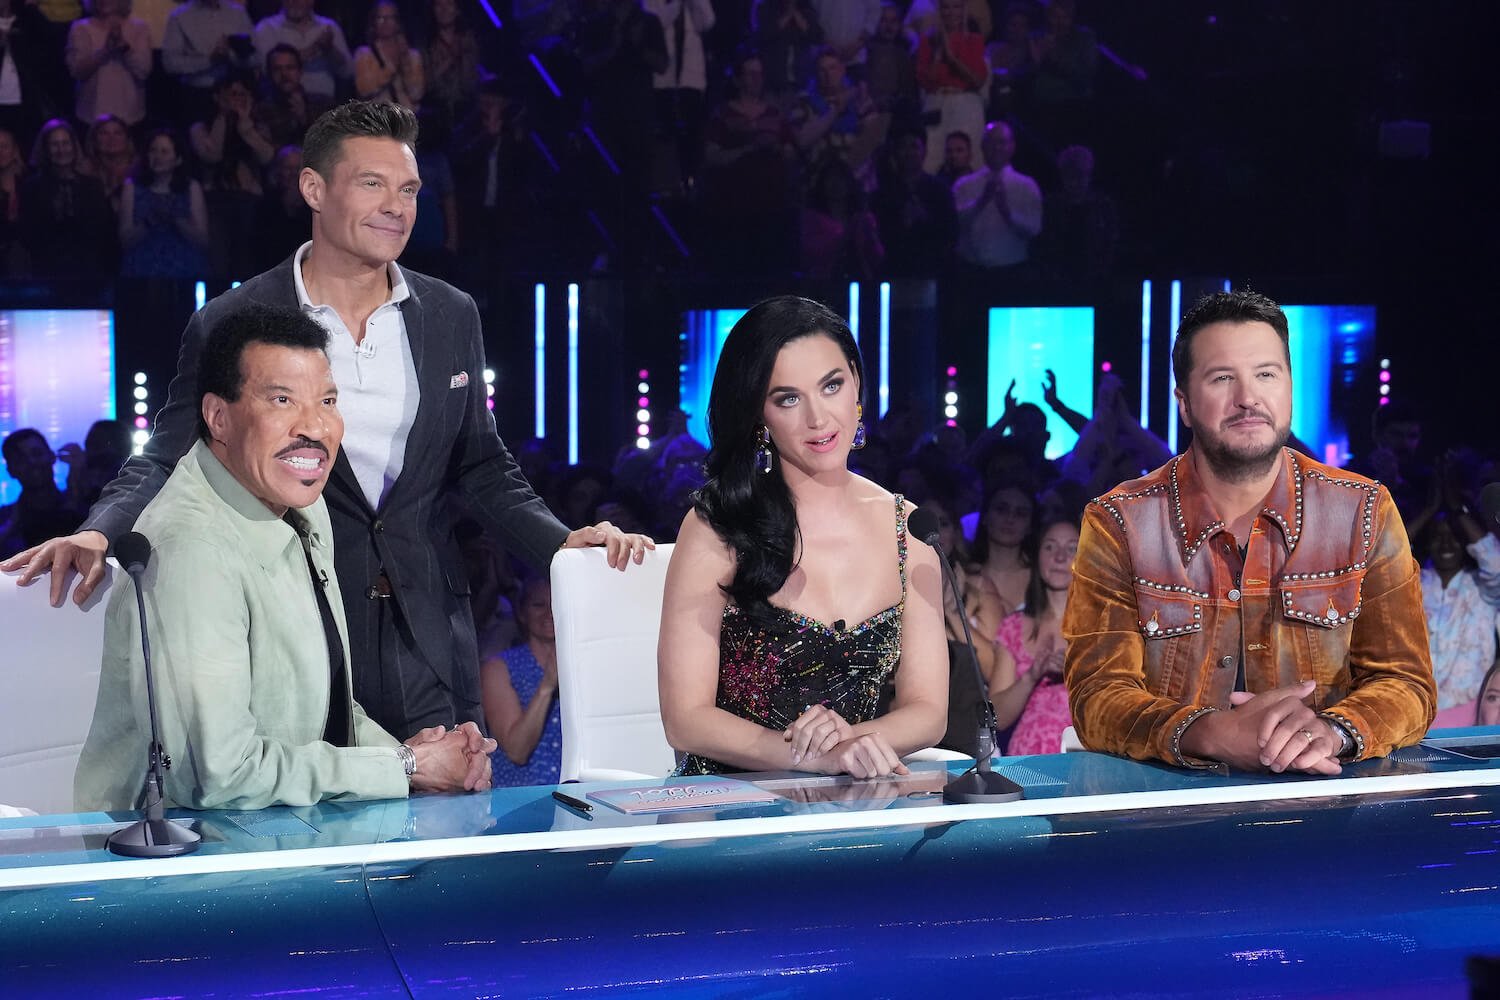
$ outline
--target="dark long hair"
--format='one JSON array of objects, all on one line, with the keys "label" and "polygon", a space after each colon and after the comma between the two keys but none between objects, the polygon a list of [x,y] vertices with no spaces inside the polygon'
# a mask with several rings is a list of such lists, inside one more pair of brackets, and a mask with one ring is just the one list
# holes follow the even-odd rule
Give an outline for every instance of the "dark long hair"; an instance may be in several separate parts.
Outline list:
[{"label": "dark long hair", "polygon": [[[1030,637],[1034,640],[1039,632],[1041,618],[1047,610],[1050,598],[1049,593],[1041,573],[1041,545],[1046,533],[1059,524],[1071,525],[1076,532],[1080,527],[1080,517],[1065,516],[1050,519],[1036,531],[1028,581],[1021,611],[1030,621]],[[1066,601],[1066,595],[1058,600]]]},{"label": "dark long hair", "polygon": [[1012,490],[1026,496],[1031,502],[1031,512],[1026,532],[1019,546],[1021,560],[1024,565],[1033,566],[1035,549],[1040,537],[1038,522],[1038,505],[1035,496],[1026,484],[1008,480],[995,483],[984,490],[973,540],[970,546],[970,557],[974,565],[982,566],[988,561],[990,544],[988,524],[989,508],[996,494],[1004,490]]},{"label": "dark long hair", "polygon": [[179,160],[171,175],[169,189],[174,194],[186,193],[190,187],[190,175],[187,161],[188,157],[181,136],[175,129],[165,127],[155,129],[148,135],[144,148],[144,155],[140,156],[131,176],[138,188],[147,189],[151,187],[155,179],[149,163],[149,148],[156,138],[165,137],[172,143]]},{"label": "dark long hair", "polygon": [[769,596],[781,589],[795,564],[798,530],[794,501],[781,473],[779,457],[773,457],[773,471],[764,475],[757,468],[761,416],[776,358],[783,347],[792,341],[818,334],[829,336],[842,351],[862,389],[865,377],[860,352],[845,320],[820,303],[798,296],[780,296],[758,303],[734,325],[718,358],[707,413],[711,448],[705,461],[707,480],[695,497],[695,509],[735,553],[737,566],[733,580],[724,588],[728,597],[750,615],[767,613]]}]

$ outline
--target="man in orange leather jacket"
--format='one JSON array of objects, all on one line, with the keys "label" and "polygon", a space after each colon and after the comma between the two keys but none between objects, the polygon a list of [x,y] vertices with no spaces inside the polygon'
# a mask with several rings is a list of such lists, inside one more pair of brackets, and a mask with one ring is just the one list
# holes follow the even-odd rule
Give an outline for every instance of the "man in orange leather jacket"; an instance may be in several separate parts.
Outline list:
[{"label": "man in orange leather jacket", "polygon": [[1207,295],[1184,317],[1172,352],[1179,413],[1194,433],[1193,446],[1155,472],[1119,487],[1088,505],[1062,630],[1067,640],[1066,682],[1077,733],[1087,748],[1186,766],[1337,774],[1341,763],[1384,754],[1422,739],[1434,715],[1436,698],[1416,562],[1398,511],[1384,486],[1286,449],[1292,411],[1287,319],[1275,302],[1250,291]]}]

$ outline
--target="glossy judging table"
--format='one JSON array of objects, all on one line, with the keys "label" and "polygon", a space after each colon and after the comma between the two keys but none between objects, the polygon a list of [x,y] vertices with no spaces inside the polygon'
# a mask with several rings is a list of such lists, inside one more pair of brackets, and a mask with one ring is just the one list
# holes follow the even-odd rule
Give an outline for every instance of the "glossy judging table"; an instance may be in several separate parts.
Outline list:
[{"label": "glossy judging table", "polygon": [[[125,817],[89,814],[0,821],[0,996],[429,997],[631,996],[935,996],[967,986],[995,996],[1466,996],[1465,957],[1500,952],[1500,762],[1469,761],[1417,747],[1349,768],[1339,779],[1235,776],[1177,770],[1089,753],[1000,759],[996,767],[1026,788],[1027,800],[997,805],[944,806],[934,793],[945,777],[937,765],[900,784],[766,778],[784,798],[773,804],[633,818],[599,805],[588,820],[552,800],[549,789],[502,789],[483,795],[200,815],[206,844],[192,857],[148,861],[113,858],[101,842]],[[1496,737],[1500,728],[1448,732]],[[602,786],[568,786],[578,798]]]}]

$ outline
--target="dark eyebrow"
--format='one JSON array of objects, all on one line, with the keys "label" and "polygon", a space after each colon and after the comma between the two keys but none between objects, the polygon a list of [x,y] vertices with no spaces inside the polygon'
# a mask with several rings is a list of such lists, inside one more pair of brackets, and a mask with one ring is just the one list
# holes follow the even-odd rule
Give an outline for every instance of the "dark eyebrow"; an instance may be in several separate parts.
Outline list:
[{"label": "dark eyebrow", "polygon": [[[835,368],[820,378],[817,383],[819,385],[825,385],[833,379],[843,374],[843,368]],[[793,393],[801,391],[795,387],[785,386],[774,386],[768,389],[768,395],[780,393]]]}]

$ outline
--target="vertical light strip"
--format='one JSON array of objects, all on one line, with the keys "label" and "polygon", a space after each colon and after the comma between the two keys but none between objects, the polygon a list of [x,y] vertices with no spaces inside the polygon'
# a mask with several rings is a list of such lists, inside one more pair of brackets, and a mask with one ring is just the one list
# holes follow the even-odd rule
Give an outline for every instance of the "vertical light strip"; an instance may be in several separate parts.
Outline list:
[{"label": "vertical light strip", "polygon": [[881,282],[879,288],[879,356],[880,372],[878,410],[879,417],[884,418],[888,412],[890,387],[890,305],[891,287],[889,282]]},{"label": "vertical light strip", "polygon": [[568,459],[569,465],[576,465],[579,460],[578,385],[579,285],[571,282],[568,286]]},{"label": "vertical light strip", "polygon": [[1224,292],[1228,292],[1232,291],[1232,284],[1230,279],[1226,278],[1222,282],[1222,289]]},{"label": "vertical light strip", "polygon": [[197,281],[194,286],[195,308],[201,310],[206,304],[206,281]]},{"label": "vertical light strip", "polygon": [[1152,281],[1146,278],[1142,283],[1141,340],[1140,407],[1140,426],[1149,429],[1150,377]]},{"label": "vertical light strip", "polygon": [[860,313],[860,286],[858,282],[851,282],[849,286],[849,327],[854,340],[858,344],[860,337],[859,319]]},{"label": "vertical light strip", "polygon": [[536,283],[534,290],[534,308],[535,312],[534,343],[535,419],[534,435],[538,440],[546,437],[546,424],[545,413],[546,405],[545,372],[546,333],[545,320],[545,283]]},{"label": "vertical light strip", "polygon": [[[1178,448],[1178,411],[1175,401],[1175,373],[1169,362],[1168,371],[1169,384],[1168,401],[1167,445],[1170,451],[1176,455]],[[1181,316],[1181,280],[1173,280],[1171,285],[1170,304],[1170,330],[1171,344],[1175,348],[1175,339]]]}]

